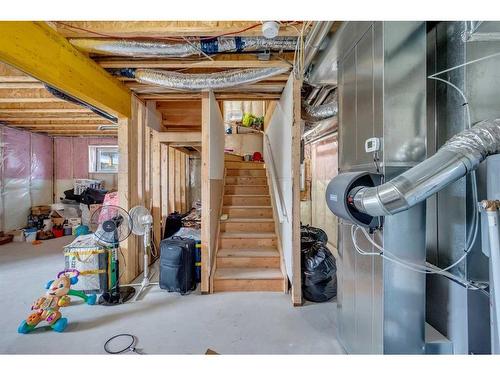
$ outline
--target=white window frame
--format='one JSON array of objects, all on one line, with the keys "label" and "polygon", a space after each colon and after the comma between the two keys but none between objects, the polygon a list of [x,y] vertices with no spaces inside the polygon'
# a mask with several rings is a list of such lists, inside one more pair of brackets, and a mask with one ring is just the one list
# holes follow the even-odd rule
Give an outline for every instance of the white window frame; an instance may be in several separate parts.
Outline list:
[{"label": "white window frame", "polygon": [[88,145],[89,153],[89,173],[110,174],[118,174],[118,164],[116,170],[111,171],[107,170],[100,170],[99,156],[101,152],[106,151],[111,151],[109,150],[116,151],[119,157],[119,150],[117,145]]}]

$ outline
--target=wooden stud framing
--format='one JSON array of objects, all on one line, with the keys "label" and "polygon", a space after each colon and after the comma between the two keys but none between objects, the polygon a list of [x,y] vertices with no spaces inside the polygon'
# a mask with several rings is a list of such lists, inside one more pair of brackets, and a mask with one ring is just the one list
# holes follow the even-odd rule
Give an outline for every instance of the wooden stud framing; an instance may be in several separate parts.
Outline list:
[{"label": "wooden stud framing", "polygon": [[202,210],[201,239],[202,237],[201,250],[201,293],[210,293],[210,256],[209,252],[210,246],[210,214],[208,205],[210,201],[210,187],[209,170],[210,166],[209,151],[209,118],[210,112],[209,108],[210,104],[209,102],[210,98],[208,92],[202,92],[202,144],[201,163],[201,199],[203,203]]}]

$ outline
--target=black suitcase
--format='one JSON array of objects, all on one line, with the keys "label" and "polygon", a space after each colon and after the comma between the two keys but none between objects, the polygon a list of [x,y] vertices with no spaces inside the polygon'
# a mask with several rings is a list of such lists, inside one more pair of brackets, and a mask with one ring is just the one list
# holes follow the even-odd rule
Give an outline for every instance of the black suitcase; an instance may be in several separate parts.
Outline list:
[{"label": "black suitcase", "polygon": [[196,248],[196,241],[191,239],[178,237],[175,236],[169,239],[162,240],[160,244],[160,271],[159,282],[160,288],[164,289],[170,292],[178,292],[182,294],[188,293],[196,288],[195,260]]}]

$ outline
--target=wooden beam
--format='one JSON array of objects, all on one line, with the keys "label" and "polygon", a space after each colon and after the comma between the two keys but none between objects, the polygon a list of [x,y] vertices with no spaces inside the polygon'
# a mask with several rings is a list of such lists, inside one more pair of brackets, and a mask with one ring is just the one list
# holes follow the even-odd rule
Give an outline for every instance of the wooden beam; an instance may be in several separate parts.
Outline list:
[{"label": "wooden beam", "polygon": [[202,92],[202,123],[201,142],[203,146],[201,156],[201,199],[202,203],[201,234],[201,293],[210,293],[210,249],[211,245],[210,222],[210,204],[211,200],[210,193],[210,155],[209,148],[210,136],[209,132],[210,110],[210,97],[209,92]]},{"label": "wooden beam", "polygon": [[[260,21],[67,21],[61,22],[55,21],[53,24],[59,33],[66,37],[88,37],[97,38],[110,37],[157,38],[191,36],[217,36],[221,34],[232,33],[238,32],[238,36],[261,36],[262,32],[260,24]],[[280,25],[279,36],[297,36],[297,26],[285,25]],[[242,31],[254,25],[256,27]]]},{"label": "wooden beam", "polygon": [[161,132],[158,134],[158,138],[161,143],[182,143],[180,142],[186,143],[190,142],[197,143],[201,143],[201,132]]},{"label": "wooden beam", "polygon": [[161,178],[162,174],[161,161],[161,145],[158,138],[158,131],[152,129],[151,152],[151,184],[152,206],[153,226],[153,238],[157,249],[159,249],[160,242],[162,238],[162,212],[161,208],[162,200],[162,193]]},{"label": "wooden beam", "polygon": [[62,99],[56,98],[57,97],[45,98],[32,98],[21,97],[17,98],[0,98],[0,103],[55,103],[66,102]]},{"label": "wooden beam", "polygon": [[237,60],[223,59],[218,58],[213,60],[201,60],[191,61],[187,59],[171,60],[157,60],[107,59],[97,60],[100,66],[107,69],[134,68],[163,69],[178,69],[201,68],[212,68],[235,69],[258,68],[283,67],[292,68],[291,64],[281,59],[266,60],[250,59],[239,59]]},{"label": "wooden beam", "polygon": [[47,83],[70,95],[105,111],[117,117],[131,117],[131,96],[129,91],[124,85],[109,74],[92,60],[77,50],[61,35],[44,22],[0,22],[0,59],[43,82]]},{"label": "wooden beam", "polygon": [[[214,94],[221,93],[226,93],[235,92],[239,93],[246,92],[275,93],[281,93],[285,85],[285,82],[259,82],[257,83],[226,88],[222,89],[214,90]],[[175,94],[179,92],[179,90],[171,89],[156,85],[139,83],[137,82],[131,82],[126,84],[128,88],[135,92],[139,94],[144,93],[161,93],[159,94],[170,93]]]},{"label": "wooden beam", "polygon": [[97,116],[85,116],[63,117],[59,116],[51,117],[28,117],[11,117],[0,119],[0,121],[4,120],[9,123],[31,123],[35,124],[40,123],[50,123],[48,124],[57,123],[69,123],[73,124],[78,123],[84,123],[107,124],[111,124],[112,122],[101,117]]},{"label": "wooden beam", "polygon": [[[231,93],[226,92],[222,93],[216,93],[215,96],[217,100],[279,100],[281,93],[270,93],[248,92],[244,93],[240,92],[233,92]],[[149,93],[147,94],[138,94],[139,97],[144,100],[169,101],[176,101],[195,100],[201,98],[201,93]]]},{"label": "wooden beam", "polygon": [[11,109],[13,108],[0,108],[0,114],[8,114],[41,113],[80,113],[78,114],[84,113],[93,114],[93,112],[88,109],[84,108],[17,108]]},{"label": "wooden beam", "polygon": [[[14,82],[4,82],[0,81],[0,89],[44,89],[45,87],[43,83],[38,81],[32,81],[24,82],[20,81]],[[1,52],[0,54],[0,58],[3,58],[3,54]],[[0,37],[0,41],[2,40]]]},{"label": "wooden beam", "polygon": [[301,272],[301,253],[300,220],[301,211],[300,206],[300,153],[301,131],[301,96],[302,80],[293,79],[293,113],[292,136],[292,226],[292,271],[293,275],[292,280],[292,302],[294,306],[301,306],[303,303],[302,295]]},{"label": "wooden beam", "polygon": [[20,76],[1,76],[0,74],[0,82],[3,83],[11,83],[30,82],[38,82],[35,78],[28,76],[24,75]]}]

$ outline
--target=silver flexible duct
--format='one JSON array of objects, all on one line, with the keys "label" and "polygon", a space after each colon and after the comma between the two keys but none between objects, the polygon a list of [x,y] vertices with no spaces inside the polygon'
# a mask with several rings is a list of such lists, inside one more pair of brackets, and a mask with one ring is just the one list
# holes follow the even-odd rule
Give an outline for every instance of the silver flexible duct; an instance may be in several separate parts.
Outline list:
[{"label": "silver flexible duct", "polygon": [[338,104],[337,100],[332,101],[332,102],[324,104],[318,106],[314,106],[304,105],[302,112],[302,119],[309,122],[317,122],[337,115],[338,111]]},{"label": "silver flexible duct", "polygon": [[500,152],[500,119],[482,121],[473,127],[454,136],[431,157],[393,179],[377,187],[363,187],[354,194],[354,204],[357,210],[372,216],[382,216],[395,214],[408,209],[421,202],[450,184],[456,181],[477,168],[486,157]]},{"label": "silver flexible duct", "polygon": [[213,89],[220,89],[258,82],[276,75],[288,72],[289,68],[285,67],[275,67],[271,68],[234,70],[204,74],[188,74],[162,70],[140,69],[136,69],[133,76],[138,82],[157,85],[163,87],[178,90],[188,90],[186,91]]},{"label": "silver flexible duct", "polygon": [[295,50],[296,46],[297,38],[293,37],[280,37],[272,39],[268,39],[263,37],[221,37],[217,38],[204,40],[195,40],[184,43],[178,43],[150,41],[119,40],[115,39],[70,39],[70,42],[77,48],[85,52],[103,55],[112,55],[136,57],[187,57],[192,55],[226,53],[229,52],[249,52],[265,50],[278,51],[284,50],[289,51]]}]

